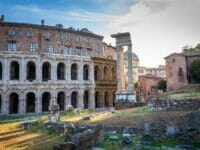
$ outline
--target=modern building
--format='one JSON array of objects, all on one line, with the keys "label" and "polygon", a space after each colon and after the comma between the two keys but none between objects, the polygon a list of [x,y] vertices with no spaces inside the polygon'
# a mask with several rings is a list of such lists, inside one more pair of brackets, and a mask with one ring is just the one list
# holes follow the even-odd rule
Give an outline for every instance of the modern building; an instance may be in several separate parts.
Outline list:
[{"label": "modern building", "polygon": [[[69,104],[76,108],[76,107],[85,108],[91,108],[108,106],[112,106],[110,100],[108,105],[100,105],[95,103],[95,99],[96,85],[94,76],[96,63],[96,61],[94,66],[94,60],[100,58],[104,59],[105,65],[107,60],[109,65],[108,72],[116,65],[116,62],[107,58],[103,53],[108,54],[110,53],[103,51],[103,36],[95,34],[85,28],[78,30],[71,28],[65,28],[60,24],[53,26],[45,25],[44,20],[42,20],[40,25],[36,24],[6,22],[3,16],[0,20],[0,110],[1,114],[15,114],[38,113],[48,111],[48,107],[51,99],[56,99],[59,105],[61,110],[65,110]],[[113,87],[115,89],[108,89],[112,92],[117,88]],[[102,69],[101,76],[105,73]],[[105,98],[107,102],[107,93]],[[109,64],[111,60],[113,64]]]}]

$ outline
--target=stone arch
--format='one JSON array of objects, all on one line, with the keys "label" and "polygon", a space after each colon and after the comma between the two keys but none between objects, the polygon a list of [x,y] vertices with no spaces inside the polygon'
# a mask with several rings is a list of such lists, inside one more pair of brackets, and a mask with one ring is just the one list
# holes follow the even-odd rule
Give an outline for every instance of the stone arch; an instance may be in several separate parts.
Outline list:
[{"label": "stone arch", "polygon": [[3,69],[2,68],[2,62],[0,62],[0,80],[2,80]]},{"label": "stone arch", "polygon": [[42,112],[50,111],[49,110],[48,108],[50,103],[51,95],[49,92],[44,92],[42,95]]},{"label": "stone arch", "polygon": [[26,112],[29,113],[34,113],[35,111],[35,101],[36,97],[35,99],[35,93],[31,92],[28,92],[26,95]]},{"label": "stone arch", "polygon": [[96,64],[94,71],[94,75],[95,81],[99,81],[101,76],[101,74],[100,67],[97,65]]},{"label": "stone arch", "polygon": [[71,80],[77,80],[78,78],[78,65],[75,63],[74,62],[71,66]]},{"label": "stone arch", "polygon": [[26,75],[27,80],[32,81],[36,79],[36,66],[34,62],[33,61],[29,61],[27,64],[26,70],[27,72],[27,77]]},{"label": "stone arch", "polygon": [[78,92],[77,91],[73,91],[71,94],[71,105],[74,107],[72,108],[77,108],[78,100]]},{"label": "stone arch", "polygon": [[103,78],[105,81],[109,80],[109,70],[107,66],[104,66],[103,71]]},{"label": "stone arch", "polygon": [[90,68],[88,64],[85,64],[83,67],[83,80],[89,80],[89,72]]},{"label": "stone arch", "polygon": [[90,91],[86,90],[84,92],[84,109],[88,109],[89,107],[89,92]]},{"label": "stone arch", "polygon": [[97,91],[95,93],[95,108],[100,108],[100,93],[101,92]]},{"label": "stone arch", "polygon": [[64,110],[65,100],[65,93],[62,91],[58,93],[57,96],[57,104],[59,105],[60,109],[60,110]]},{"label": "stone arch", "polygon": [[48,62],[44,62],[42,66],[42,80],[45,81],[51,80],[51,64]]},{"label": "stone arch", "polygon": [[105,107],[109,107],[110,106],[109,99],[109,92],[107,91],[105,91],[104,96]]},{"label": "stone arch", "polygon": [[9,99],[9,113],[12,114],[17,114],[18,113],[19,101],[19,97],[17,93],[14,92],[10,94]]},{"label": "stone arch", "polygon": [[58,62],[57,69],[57,79],[60,80],[65,80],[65,64],[61,62],[59,64]]},{"label": "stone arch", "polygon": [[10,80],[19,80],[20,70],[19,63],[16,61],[12,61],[10,64]]}]

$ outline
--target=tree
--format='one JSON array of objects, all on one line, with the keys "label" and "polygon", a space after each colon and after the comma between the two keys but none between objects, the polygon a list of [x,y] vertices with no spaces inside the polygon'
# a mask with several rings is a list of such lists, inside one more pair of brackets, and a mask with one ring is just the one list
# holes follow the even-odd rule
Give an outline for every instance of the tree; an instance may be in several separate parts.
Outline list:
[{"label": "tree", "polygon": [[138,82],[135,82],[134,84],[134,88],[137,89],[139,86]]},{"label": "tree", "polygon": [[200,43],[196,45],[195,49],[200,49]]},{"label": "tree", "polygon": [[165,93],[166,89],[167,83],[165,79],[161,79],[160,81],[159,79],[157,86],[158,90],[163,90]]},{"label": "tree", "polygon": [[200,59],[196,59],[198,60],[194,60],[191,64],[191,70],[190,68],[191,74],[191,78],[192,82],[196,83],[200,83]]}]

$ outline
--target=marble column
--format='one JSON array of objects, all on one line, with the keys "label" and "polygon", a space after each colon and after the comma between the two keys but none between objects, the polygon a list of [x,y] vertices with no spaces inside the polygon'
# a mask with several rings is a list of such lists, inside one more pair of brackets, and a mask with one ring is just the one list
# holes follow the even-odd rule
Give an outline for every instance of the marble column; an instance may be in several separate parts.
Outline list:
[{"label": "marble column", "polygon": [[41,83],[42,81],[42,64],[40,60],[40,56],[37,60],[36,69],[36,78],[37,82]]},{"label": "marble column", "polygon": [[68,105],[71,105],[71,96],[69,92],[67,90],[65,93],[65,103],[64,110],[67,110]]},{"label": "marble column", "polygon": [[132,93],[134,89],[133,88],[133,75],[132,60],[132,46],[130,43],[128,46],[128,92]]}]

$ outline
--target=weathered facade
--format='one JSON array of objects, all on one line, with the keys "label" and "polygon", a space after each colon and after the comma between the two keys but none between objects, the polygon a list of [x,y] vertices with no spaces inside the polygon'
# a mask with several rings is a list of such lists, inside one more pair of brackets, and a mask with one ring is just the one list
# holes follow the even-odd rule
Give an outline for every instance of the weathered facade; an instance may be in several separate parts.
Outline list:
[{"label": "weathered facade", "polygon": [[94,57],[92,59],[94,63],[94,77],[96,85],[95,90],[95,108],[109,107],[113,107],[114,105],[115,95],[117,88],[117,71],[116,60],[109,59]]},{"label": "weathered facade", "polygon": [[95,108],[95,103],[94,99],[95,93],[94,65],[92,57],[103,57],[102,46],[103,37],[95,34],[86,29],[76,30],[72,28],[65,29],[62,25],[59,24],[55,26],[48,26],[44,25],[44,21],[42,20],[40,25],[20,23],[14,23],[6,22],[1,19],[0,24],[0,102],[0,110],[1,114],[14,114],[37,113],[48,111],[50,99],[56,99],[59,105],[61,110],[65,110],[70,103],[73,107],[88,108]]}]

